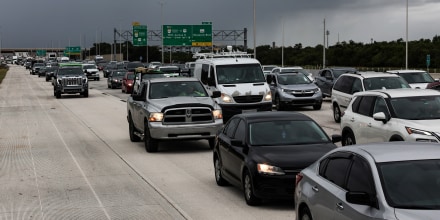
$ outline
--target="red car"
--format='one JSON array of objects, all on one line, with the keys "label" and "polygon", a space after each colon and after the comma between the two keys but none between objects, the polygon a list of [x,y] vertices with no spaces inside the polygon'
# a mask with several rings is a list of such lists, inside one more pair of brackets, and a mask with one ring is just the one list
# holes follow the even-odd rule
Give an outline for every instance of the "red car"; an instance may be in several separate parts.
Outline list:
[{"label": "red car", "polygon": [[122,87],[122,92],[129,93],[131,93],[133,90],[134,78],[135,76],[133,72],[127,72],[125,76],[123,77],[122,84],[121,89]]}]

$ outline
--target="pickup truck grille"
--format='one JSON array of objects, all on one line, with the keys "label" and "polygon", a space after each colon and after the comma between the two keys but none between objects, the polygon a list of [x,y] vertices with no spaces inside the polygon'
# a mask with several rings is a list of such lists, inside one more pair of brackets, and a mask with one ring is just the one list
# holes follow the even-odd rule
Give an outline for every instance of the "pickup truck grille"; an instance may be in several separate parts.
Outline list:
[{"label": "pickup truck grille", "polygon": [[196,107],[188,107],[186,108],[179,108],[169,109],[164,112],[163,124],[180,124],[201,123],[209,123],[214,121],[213,118],[212,113],[210,108]]},{"label": "pickup truck grille", "polygon": [[261,102],[263,97],[262,95],[251,95],[247,96],[235,96],[233,97],[235,101],[235,102],[240,103],[254,103]]},{"label": "pickup truck grille", "polygon": [[77,86],[82,85],[82,78],[78,77],[70,77],[66,78],[62,78],[63,87],[64,86]]}]

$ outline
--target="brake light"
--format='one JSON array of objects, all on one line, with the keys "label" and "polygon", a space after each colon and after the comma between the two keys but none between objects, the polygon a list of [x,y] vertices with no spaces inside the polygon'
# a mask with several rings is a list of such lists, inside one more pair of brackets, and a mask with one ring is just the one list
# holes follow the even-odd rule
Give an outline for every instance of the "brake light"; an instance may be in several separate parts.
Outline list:
[{"label": "brake light", "polygon": [[302,180],[303,176],[303,174],[302,173],[298,173],[296,176],[295,182],[295,186],[298,186],[299,182]]}]

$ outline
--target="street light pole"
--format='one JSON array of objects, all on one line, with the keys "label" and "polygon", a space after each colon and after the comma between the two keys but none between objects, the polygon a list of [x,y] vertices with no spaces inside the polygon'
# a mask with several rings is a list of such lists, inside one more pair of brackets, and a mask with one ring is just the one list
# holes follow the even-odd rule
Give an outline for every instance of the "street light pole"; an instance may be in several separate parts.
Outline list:
[{"label": "street light pole", "polygon": [[325,68],[326,64],[325,65],[326,56],[325,51],[326,53],[326,46],[324,45],[326,45],[325,41],[326,33],[325,18],[323,22],[324,24],[324,35],[323,33],[324,38],[323,43],[323,68]]},{"label": "street light pole", "polygon": [[163,38],[164,34],[163,21],[163,10],[164,0],[162,0],[160,1],[161,9],[161,24],[162,38],[161,36],[162,40],[162,45],[161,56],[162,54],[161,61],[163,65],[164,62],[164,42],[163,44],[164,40]]},{"label": "street light pole", "polygon": [[254,43],[253,41],[254,51],[254,56],[255,60],[257,58],[256,55],[256,0],[253,0],[253,37]]},{"label": "street light pole", "polygon": [[405,66],[407,70],[408,68],[408,0],[406,2],[406,60],[405,64],[406,64]]}]

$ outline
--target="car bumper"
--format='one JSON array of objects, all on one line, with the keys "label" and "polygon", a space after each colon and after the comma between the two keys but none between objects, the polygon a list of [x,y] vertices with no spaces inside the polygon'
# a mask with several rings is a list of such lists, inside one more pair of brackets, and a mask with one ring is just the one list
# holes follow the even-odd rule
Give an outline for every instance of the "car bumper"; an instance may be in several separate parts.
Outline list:
[{"label": "car bumper", "polygon": [[254,191],[255,195],[259,198],[274,199],[294,199],[295,185],[295,178],[296,174],[289,174],[277,176],[273,175],[263,175],[257,173],[255,176],[253,181],[254,185]]},{"label": "car bumper", "polygon": [[214,138],[218,130],[222,128],[224,122],[220,119],[216,119],[213,123],[206,124],[202,124],[174,125],[164,125],[160,122],[156,122],[150,123],[150,134],[152,138],[164,140],[192,139],[205,139]]},{"label": "car bumper", "polygon": [[289,106],[305,106],[318,105],[322,103],[322,93],[315,93],[314,95],[305,97],[299,97],[285,93],[280,95],[280,101]]}]

